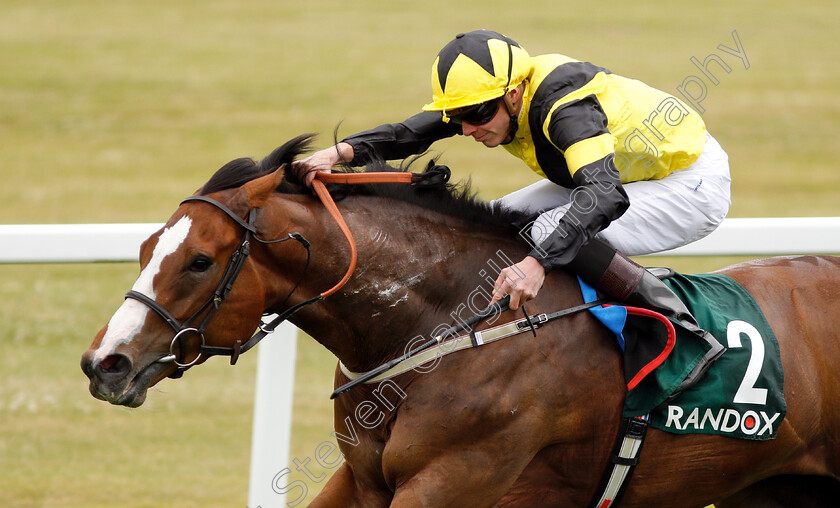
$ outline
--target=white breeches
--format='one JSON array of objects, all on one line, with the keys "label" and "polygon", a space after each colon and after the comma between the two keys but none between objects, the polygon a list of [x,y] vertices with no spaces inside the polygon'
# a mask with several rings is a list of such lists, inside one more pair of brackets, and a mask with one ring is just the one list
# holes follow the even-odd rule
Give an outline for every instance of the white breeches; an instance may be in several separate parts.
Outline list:
[{"label": "white breeches", "polygon": [[[730,189],[731,179],[727,154],[711,135],[707,135],[707,142],[699,158],[689,167],[675,171],[663,179],[632,182],[623,185],[631,204],[623,215],[595,236],[627,255],[631,256],[661,252],[676,248],[703,238],[715,229],[725,217],[731,204]],[[559,186],[548,180],[542,180],[494,201],[494,206],[499,205],[532,213],[542,212],[530,230],[534,245],[540,245],[556,227],[559,220],[570,207],[572,190]]]}]

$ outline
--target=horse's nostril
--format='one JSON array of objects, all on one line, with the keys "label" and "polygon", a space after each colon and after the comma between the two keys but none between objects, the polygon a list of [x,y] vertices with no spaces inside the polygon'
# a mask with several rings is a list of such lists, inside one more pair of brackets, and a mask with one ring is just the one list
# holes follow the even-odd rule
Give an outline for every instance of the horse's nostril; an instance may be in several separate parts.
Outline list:
[{"label": "horse's nostril", "polygon": [[111,376],[125,375],[130,369],[131,363],[127,356],[120,354],[113,354],[115,355],[110,355],[103,359],[96,367],[97,371],[100,375]]}]

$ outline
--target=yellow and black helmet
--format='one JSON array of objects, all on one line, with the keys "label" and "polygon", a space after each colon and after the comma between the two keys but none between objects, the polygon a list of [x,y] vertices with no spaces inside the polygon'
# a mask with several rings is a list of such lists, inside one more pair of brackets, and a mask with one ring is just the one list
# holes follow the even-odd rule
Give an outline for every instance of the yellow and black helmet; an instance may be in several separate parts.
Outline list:
[{"label": "yellow and black helmet", "polygon": [[496,32],[484,30],[459,34],[440,51],[432,66],[431,79],[433,95],[433,102],[422,107],[426,111],[441,111],[445,120],[449,111],[479,104],[501,97],[528,77],[531,67],[529,55],[518,43]]}]

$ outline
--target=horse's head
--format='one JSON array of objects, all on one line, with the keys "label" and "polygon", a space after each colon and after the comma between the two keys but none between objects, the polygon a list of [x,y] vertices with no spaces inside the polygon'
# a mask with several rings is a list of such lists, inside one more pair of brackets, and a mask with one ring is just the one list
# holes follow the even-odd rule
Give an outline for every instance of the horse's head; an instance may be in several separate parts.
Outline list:
[{"label": "horse's head", "polygon": [[[215,173],[198,194],[184,201],[164,227],[141,246],[141,274],[124,302],[82,357],[82,369],[89,378],[93,396],[120,405],[138,406],[144,402],[147,388],[168,376],[175,376],[214,353],[236,356],[256,343],[264,332],[252,336],[264,311],[277,312],[285,319],[295,313],[295,324],[317,339],[348,366],[360,368],[402,349],[404,344],[392,336],[411,337],[449,317],[422,311],[422,302],[436,301],[439,309],[457,305],[459,296],[471,295],[485,277],[484,261],[490,262],[503,245],[513,252],[525,251],[512,235],[509,226],[525,219],[507,210],[493,209],[477,201],[466,186],[450,189],[431,165],[423,175],[435,177],[430,185],[363,185],[346,192],[341,221],[325,187],[316,185],[316,194],[324,203],[301,191],[299,175],[286,175],[283,169],[308,147],[309,136],[300,136],[282,146],[260,162],[238,158]],[[383,305],[388,309],[385,332],[374,337],[356,318],[362,314],[383,315]],[[470,251],[471,265],[454,267],[450,261],[454,253]],[[359,252],[366,265],[344,289]],[[360,231],[358,242],[335,241],[344,233],[350,241],[349,226]],[[390,171],[400,183],[418,175]],[[377,181],[382,175],[358,175],[357,181]],[[320,304],[307,306],[340,290],[339,294]],[[286,240],[296,240],[296,248],[279,245]],[[382,258],[402,261],[382,263]]]},{"label": "horse's head", "polygon": [[202,197],[185,200],[164,227],[142,243],[140,254],[141,273],[125,300],[82,357],[81,367],[90,380],[90,391],[95,397],[115,404],[137,407],[144,402],[147,389],[164,378],[207,358],[199,353],[203,346],[229,347],[238,340],[245,342],[257,327],[266,304],[266,289],[258,274],[258,261],[248,254],[253,238],[253,222],[248,223],[249,212],[259,207],[280,183],[284,170],[279,170],[255,179],[240,187],[206,195],[223,207],[216,206]]}]

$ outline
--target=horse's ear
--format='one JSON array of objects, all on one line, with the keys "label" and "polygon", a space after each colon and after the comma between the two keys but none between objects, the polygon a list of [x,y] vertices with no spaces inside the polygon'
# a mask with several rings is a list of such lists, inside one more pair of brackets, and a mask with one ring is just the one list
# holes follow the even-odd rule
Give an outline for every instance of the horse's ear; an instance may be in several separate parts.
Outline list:
[{"label": "horse's ear", "polygon": [[285,166],[282,166],[273,172],[253,180],[243,185],[241,190],[244,194],[243,198],[247,201],[251,208],[258,207],[262,205],[281,183],[285,172]]}]

